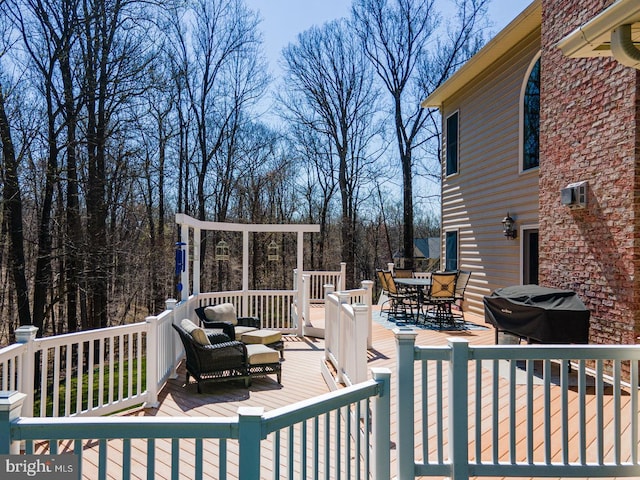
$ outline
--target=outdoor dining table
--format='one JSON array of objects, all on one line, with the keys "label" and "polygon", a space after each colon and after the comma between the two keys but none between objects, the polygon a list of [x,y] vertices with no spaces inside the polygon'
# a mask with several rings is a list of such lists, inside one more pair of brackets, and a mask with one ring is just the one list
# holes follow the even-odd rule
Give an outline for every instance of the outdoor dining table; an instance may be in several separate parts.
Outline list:
[{"label": "outdoor dining table", "polygon": [[[427,278],[395,278],[394,280],[396,284],[401,285],[412,290],[416,292],[417,298],[417,309],[416,322],[420,321],[419,320],[422,309],[423,302],[426,294],[428,294],[428,290],[431,285],[431,277]],[[427,292],[424,292],[426,288]]]}]

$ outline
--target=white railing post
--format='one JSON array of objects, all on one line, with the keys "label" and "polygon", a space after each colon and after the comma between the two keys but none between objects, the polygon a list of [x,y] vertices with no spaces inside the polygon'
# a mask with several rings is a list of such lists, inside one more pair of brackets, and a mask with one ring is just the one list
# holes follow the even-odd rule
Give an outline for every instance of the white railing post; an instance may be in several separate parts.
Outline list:
[{"label": "white railing post", "polygon": [[303,292],[303,308],[304,322],[304,326],[312,326],[310,319],[310,307],[311,279],[311,275],[307,274],[302,274]]},{"label": "white railing post", "polygon": [[[239,478],[250,480],[260,480],[260,475],[261,442],[262,436],[262,417],[264,413],[264,408],[260,407],[239,407],[238,412],[238,419],[239,465]],[[275,457],[280,452],[275,452]]]},{"label": "white railing post", "polygon": [[414,393],[414,350],[417,334],[412,328],[397,328],[393,330],[396,339],[397,353],[397,430],[398,441],[397,446],[397,460],[398,480],[414,480],[415,476],[414,441],[414,410],[413,406],[415,402]]},{"label": "white railing post", "polygon": [[372,434],[372,453],[374,461],[372,467],[373,473],[372,478],[379,480],[390,480],[390,423],[391,371],[387,368],[371,367],[372,378],[379,384],[379,394],[373,399]]},{"label": "white railing post", "polygon": [[21,415],[25,417],[33,417],[34,391],[35,360],[34,343],[37,334],[38,328],[31,325],[25,325],[19,327],[15,332],[16,343],[25,344],[25,349],[21,357],[21,370],[17,373],[19,374],[17,388],[26,395],[22,405],[22,411]]},{"label": "white railing post", "polygon": [[346,276],[346,264],[345,262],[341,262],[340,267],[340,281],[338,286],[336,287],[340,290],[345,290],[347,289]]},{"label": "white railing post", "polygon": [[368,306],[367,325],[367,329],[368,333],[367,338],[367,349],[371,349],[373,344],[372,340],[373,324],[372,308],[373,296],[373,290],[374,282],[370,280],[366,280],[361,282],[362,287],[365,291],[364,299],[364,303]]},{"label": "white railing post", "polygon": [[334,285],[332,284],[323,284],[325,302],[326,304],[326,297],[330,294],[334,293],[335,289]]},{"label": "white railing post", "polygon": [[158,397],[158,363],[157,359],[158,351],[158,319],[154,316],[150,316],[145,319],[147,326],[146,353],[146,384],[148,395],[147,401],[144,407],[156,408],[159,406]]},{"label": "white railing post", "polygon": [[23,403],[26,397],[24,393],[13,391],[0,391],[0,455],[15,454],[20,454],[20,442],[11,442],[11,423],[16,419],[20,417],[20,412],[23,407]]},{"label": "white railing post", "polygon": [[344,307],[349,301],[349,294],[344,292],[335,292],[339,299],[339,303],[337,315],[338,340],[335,346],[338,351],[333,353],[338,363],[337,368],[337,382],[344,383],[345,379],[343,374],[347,361],[346,357],[350,342],[354,340],[349,338],[346,334],[345,320]]},{"label": "white railing post", "polygon": [[345,348],[345,354],[351,351],[351,355],[354,360],[352,364],[353,372],[349,371],[348,373],[353,384],[361,383],[367,380],[367,335],[364,334],[367,332],[367,314],[371,307],[364,304],[356,304],[352,306],[354,312],[355,334],[351,348]]},{"label": "white railing post", "polygon": [[325,327],[325,353],[324,355],[325,361],[329,361],[330,355],[334,347],[333,339],[337,337],[334,333],[334,326],[337,326],[337,321],[336,319],[337,313],[334,307],[334,303],[327,300],[329,296],[334,293],[334,286],[331,284],[325,284],[324,287],[325,311],[324,309],[325,319],[324,323]]},{"label": "white railing post", "polygon": [[387,265],[387,270],[393,274],[395,268],[395,264],[393,262],[389,262]]},{"label": "white railing post", "polygon": [[449,364],[449,401],[449,457],[451,461],[451,479],[456,480],[468,480],[469,476],[468,459],[468,375],[469,345],[467,340],[455,338],[450,338],[448,342],[451,349],[451,358]]}]

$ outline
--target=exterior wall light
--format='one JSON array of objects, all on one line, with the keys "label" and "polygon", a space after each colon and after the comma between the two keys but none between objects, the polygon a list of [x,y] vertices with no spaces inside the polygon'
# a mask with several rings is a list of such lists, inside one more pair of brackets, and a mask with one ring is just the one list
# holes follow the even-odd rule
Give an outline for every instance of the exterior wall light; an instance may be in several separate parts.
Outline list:
[{"label": "exterior wall light", "polygon": [[517,237],[517,231],[515,228],[515,222],[512,217],[511,218],[508,211],[506,217],[502,221],[504,234],[507,238],[514,239]]}]

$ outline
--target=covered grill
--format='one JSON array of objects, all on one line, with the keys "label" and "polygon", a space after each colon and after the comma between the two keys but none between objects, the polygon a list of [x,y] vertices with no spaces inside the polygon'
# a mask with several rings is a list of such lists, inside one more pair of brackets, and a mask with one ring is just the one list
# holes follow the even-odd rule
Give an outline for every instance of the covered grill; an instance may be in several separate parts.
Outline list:
[{"label": "covered grill", "polygon": [[590,312],[574,291],[555,289],[532,285],[524,285],[498,289],[489,296],[484,296],[485,320],[496,328],[496,340],[499,331],[503,331],[526,339],[531,342],[563,344],[568,343],[588,343],[589,325]]}]

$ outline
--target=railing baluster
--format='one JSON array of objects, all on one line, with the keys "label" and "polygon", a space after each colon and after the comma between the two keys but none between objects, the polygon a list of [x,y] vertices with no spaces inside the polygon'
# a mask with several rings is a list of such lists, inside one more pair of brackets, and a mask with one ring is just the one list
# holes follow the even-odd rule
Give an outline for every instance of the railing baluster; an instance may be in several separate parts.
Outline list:
[{"label": "railing baluster", "polygon": [[59,384],[60,382],[60,367],[61,369],[60,360],[61,355],[60,352],[60,348],[57,344],[54,349],[53,368],[53,378],[52,393],[53,405],[52,416],[56,417],[60,416],[59,412],[60,392]]},{"label": "railing baluster", "polygon": [[324,431],[324,474],[325,480],[331,480],[331,437],[330,433],[331,429],[331,421],[330,414],[328,411],[324,416],[325,420]]},{"label": "railing baluster", "polygon": [[47,417],[47,385],[48,363],[48,350],[49,349],[45,348],[41,350],[40,369],[41,376],[40,383],[40,417]]},{"label": "railing baluster", "polygon": [[106,439],[100,439],[98,443],[99,452],[98,457],[99,458],[98,465],[98,476],[99,480],[106,480],[107,476],[108,462],[108,444]]},{"label": "railing baluster", "polygon": [[597,441],[597,463],[601,466],[604,462],[604,446],[605,441],[603,432],[604,428],[604,422],[603,399],[604,398],[603,361],[599,358],[596,363],[596,396],[597,402],[596,409],[596,421],[597,425],[596,429]]},{"label": "railing baluster", "polygon": [[535,360],[528,359],[526,363],[527,377],[527,387],[526,400],[527,406],[526,410],[527,420],[527,462],[532,465],[534,461],[534,444],[533,440],[534,434],[533,390],[533,381],[535,366]]},{"label": "railing baluster", "polygon": [[515,465],[516,462],[516,421],[517,417],[516,402],[516,367],[517,359],[512,359],[508,361],[509,367],[509,420],[508,418],[509,426],[509,452],[510,462]]},{"label": "railing baluster", "polygon": [[83,388],[83,382],[85,366],[84,357],[84,341],[80,341],[77,345],[77,355],[76,366],[77,370],[76,375],[76,386],[77,390],[76,395],[76,413],[82,412]]},{"label": "railing baluster", "polygon": [[614,412],[613,410],[614,418],[613,422],[614,426],[614,464],[620,464],[621,460],[621,418],[622,414],[621,407],[621,361],[617,358],[614,362],[613,376],[613,384]]},{"label": "railing baluster", "polygon": [[[319,443],[320,435],[319,431],[320,427],[320,417],[316,416],[314,419],[314,428],[313,451],[313,470],[314,474],[313,479],[315,480],[319,480],[319,463],[320,441]],[[275,478],[279,480],[279,476]]]},{"label": "railing baluster", "polygon": [[227,467],[228,459],[227,461],[228,453],[228,449],[227,440],[223,438],[219,442],[219,480],[226,480],[228,474]]},{"label": "railing baluster", "polygon": [[307,427],[307,422],[303,421],[301,425],[301,435],[300,464],[301,478],[307,478],[307,439],[308,441],[307,434],[308,436]]},{"label": "railing baluster", "polygon": [[638,361],[634,360],[631,360],[630,365],[630,373],[631,379],[630,394],[631,398],[630,402],[631,408],[630,412],[631,422],[631,462],[634,466],[638,464],[638,395]]},{"label": "railing baluster", "polygon": [[288,462],[288,479],[294,479],[294,474],[295,454],[294,449],[295,451],[295,436],[294,427],[293,425],[288,428],[288,456],[287,454]]},{"label": "railing baluster", "polygon": [[586,375],[586,364],[585,360],[581,359],[578,365],[578,379],[579,401],[579,425],[580,429],[579,434],[579,460],[582,465],[586,465],[587,461],[586,447],[587,426],[586,428],[587,417],[586,390],[587,392]]},{"label": "railing baluster", "polygon": [[569,462],[569,410],[568,399],[569,377],[569,362],[564,358],[560,363],[559,367],[561,371],[560,373],[561,391],[561,402],[562,424],[562,461],[566,466]]},{"label": "railing baluster", "polygon": [[204,467],[203,469],[203,463],[204,459],[203,454],[203,438],[196,438],[194,443],[195,443],[194,453],[195,455],[194,475],[193,479],[200,480],[203,478]]},{"label": "railing baluster", "polygon": [[71,371],[72,363],[72,355],[74,347],[73,344],[65,346],[65,382],[64,380],[65,388],[65,393],[64,416],[67,417],[70,415],[71,400],[72,380],[72,375]]},{"label": "railing baluster", "polygon": [[133,344],[134,334],[126,334],[127,341],[127,345],[128,349],[127,354],[128,378],[126,398],[130,398],[134,396],[133,389],[133,381],[134,377],[133,372],[134,363],[133,356]]},{"label": "railing baluster", "polygon": [[155,439],[150,437],[147,441],[147,453],[146,457],[147,475],[147,480],[155,480]]},{"label": "railing baluster", "polygon": [[[444,414],[443,391],[443,362],[439,360],[436,363],[436,407],[437,451],[437,455],[438,463],[442,463],[444,460],[444,422],[443,418]],[[454,415],[454,412],[448,411],[449,415]]]},{"label": "railing baluster", "polygon": [[429,382],[428,378],[429,368],[429,362],[423,360],[421,371],[421,389],[423,412],[421,421],[422,423],[422,439],[423,437],[422,446],[422,456],[425,462],[429,463],[429,408],[429,401],[428,397],[429,391]]},{"label": "railing baluster", "polygon": [[482,391],[483,393],[482,384],[482,362],[477,360],[475,362],[475,438],[475,463],[477,464],[482,461]]},{"label": "railing baluster", "polygon": [[551,407],[551,390],[550,388],[552,373],[550,360],[545,359],[543,365],[544,393],[544,415],[543,419],[544,423],[544,434],[545,464],[551,464],[551,414],[552,416]]},{"label": "railing baluster", "polygon": [[130,479],[131,475],[131,439],[124,439],[122,447],[122,478],[125,480]]},{"label": "railing baluster", "polygon": [[492,459],[493,463],[497,463],[499,459],[499,406],[499,360],[495,358],[492,362],[492,410]]}]

